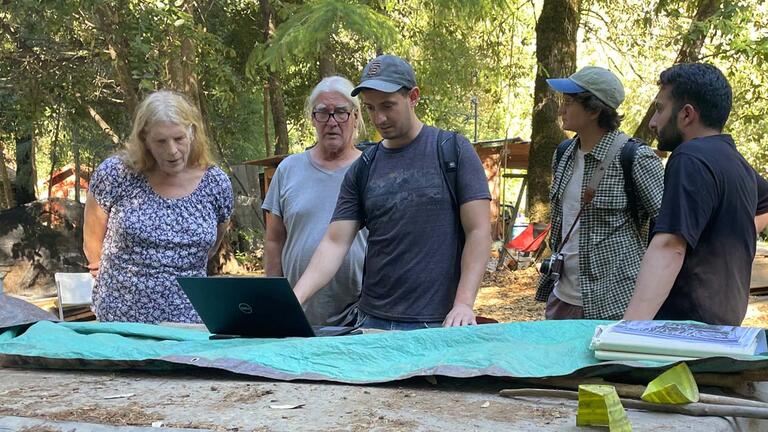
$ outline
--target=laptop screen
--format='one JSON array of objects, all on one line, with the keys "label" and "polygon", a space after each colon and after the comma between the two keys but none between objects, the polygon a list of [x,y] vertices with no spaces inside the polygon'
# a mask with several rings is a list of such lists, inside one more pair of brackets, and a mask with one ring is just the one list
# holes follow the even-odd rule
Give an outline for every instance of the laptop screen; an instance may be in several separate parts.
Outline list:
[{"label": "laptop screen", "polygon": [[178,282],[209,331],[214,334],[265,338],[296,337],[309,337],[315,335],[286,278],[264,277],[178,277]]}]

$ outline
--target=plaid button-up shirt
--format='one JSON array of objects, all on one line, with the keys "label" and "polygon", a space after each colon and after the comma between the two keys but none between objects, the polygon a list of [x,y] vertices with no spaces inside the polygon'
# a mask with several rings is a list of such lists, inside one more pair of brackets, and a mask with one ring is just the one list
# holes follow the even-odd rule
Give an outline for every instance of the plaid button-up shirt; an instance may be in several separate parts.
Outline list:
[{"label": "plaid button-up shirt", "polygon": [[[585,207],[580,218],[580,230],[578,247],[579,281],[585,319],[621,319],[632,295],[647,241],[649,220],[657,216],[662,200],[664,171],[661,161],[649,146],[640,145],[633,161],[632,179],[640,218],[640,227],[633,219],[625,189],[624,177],[620,159],[621,151],[617,152],[606,172],[591,203]],[[549,242],[550,250],[557,251],[562,240],[562,201],[564,192],[572,175],[574,156],[578,143],[578,137],[568,147],[558,164],[553,156],[552,169],[554,174],[550,196],[551,228]],[[591,178],[619,131],[613,131],[604,135],[595,148],[585,155],[584,177],[582,183],[582,195]],[[546,301],[553,288],[553,284],[542,274],[535,298],[540,301]]]}]

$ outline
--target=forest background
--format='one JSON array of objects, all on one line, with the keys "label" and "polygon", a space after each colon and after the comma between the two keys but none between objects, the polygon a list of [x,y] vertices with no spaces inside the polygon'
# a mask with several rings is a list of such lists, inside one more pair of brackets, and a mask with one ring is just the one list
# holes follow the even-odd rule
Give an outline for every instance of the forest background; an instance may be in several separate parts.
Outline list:
[{"label": "forest background", "polygon": [[[306,96],[323,75],[340,74],[356,82],[365,63],[380,52],[401,55],[413,64],[423,96],[416,110],[423,121],[482,140],[516,137],[531,141],[528,205],[530,216],[538,221],[545,217],[552,151],[565,136],[557,120],[558,97],[547,89],[544,78],[566,76],[585,65],[600,65],[616,71],[626,87],[627,98],[619,111],[625,115],[622,129],[651,141],[647,125],[660,71],[679,61],[707,61],[723,69],[734,89],[734,108],[727,126],[745,157],[762,175],[768,174],[768,121],[768,3],[756,0],[628,0],[620,2],[604,0],[185,0],[152,1],[136,0],[0,0],[0,159],[1,203],[6,207],[35,200],[37,182],[68,163],[92,169],[117,149],[129,134],[132,114],[139,101],[152,90],[171,87],[189,95],[202,111],[219,161],[224,168],[274,154],[300,151],[313,144],[313,131],[302,110]],[[6,165],[16,170],[14,189],[10,188]]]}]

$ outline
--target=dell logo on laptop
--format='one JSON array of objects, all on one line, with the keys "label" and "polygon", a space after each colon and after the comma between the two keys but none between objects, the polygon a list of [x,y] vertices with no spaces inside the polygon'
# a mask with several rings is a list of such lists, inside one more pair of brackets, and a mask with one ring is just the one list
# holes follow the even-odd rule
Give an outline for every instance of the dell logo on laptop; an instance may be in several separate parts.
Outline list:
[{"label": "dell logo on laptop", "polygon": [[251,314],[253,311],[252,307],[249,304],[245,303],[240,303],[238,306],[239,309],[242,313],[247,314]]}]

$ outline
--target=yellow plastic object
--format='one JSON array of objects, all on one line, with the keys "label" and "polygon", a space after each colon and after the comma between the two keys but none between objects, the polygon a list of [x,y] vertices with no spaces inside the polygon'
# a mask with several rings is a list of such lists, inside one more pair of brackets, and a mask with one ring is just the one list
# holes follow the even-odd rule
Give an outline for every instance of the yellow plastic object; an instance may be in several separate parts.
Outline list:
[{"label": "yellow plastic object", "polygon": [[610,385],[579,385],[578,390],[578,406],[576,422],[578,426],[607,426],[611,432],[627,432],[631,431],[631,425],[617,393],[614,387]]},{"label": "yellow plastic object", "polygon": [[649,383],[645,391],[641,397],[643,401],[662,404],[683,404],[699,401],[699,390],[692,374],[686,363],[681,363],[676,366],[666,371]]}]

